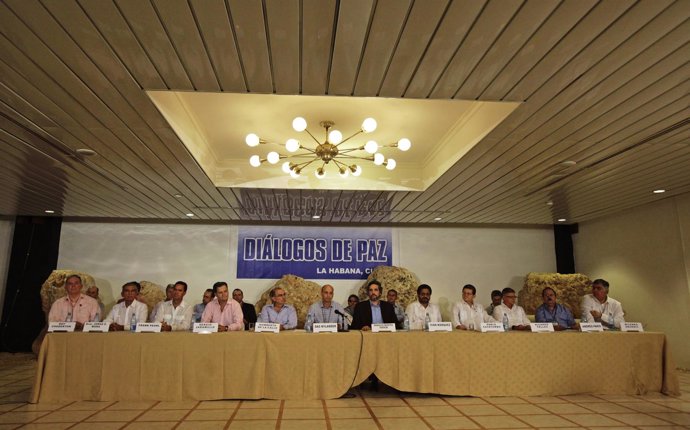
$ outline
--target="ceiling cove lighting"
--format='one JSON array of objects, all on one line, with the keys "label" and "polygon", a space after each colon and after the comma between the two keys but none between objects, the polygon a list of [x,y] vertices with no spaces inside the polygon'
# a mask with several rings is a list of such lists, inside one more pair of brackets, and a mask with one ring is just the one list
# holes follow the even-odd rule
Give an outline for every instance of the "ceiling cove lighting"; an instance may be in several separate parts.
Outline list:
[{"label": "ceiling cove lighting", "polygon": [[[397,164],[393,158],[387,158],[379,151],[384,148],[397,148],[402,151],[408,151],[412,145],[408,138],[401,138],[396,142],[382,145],[373,140],[369,140],[362,144],[341,146],[362,133],[367,134],[376,130],[377,126],[376,120],[372,118],[367,118],[363,121],[360,129],[345,139],[339,130],[333,129],[335,123],[331,121],[322,121],[318,124],[325,130],[325,136],[321,142],[307,128],[307,121],[301,117],[296,117],[292,123],[293,130],[299,133],[306,132],[314,142],[307,145],[294,138],[287,139],[284,145],[262,139],[257,134],[251,133],[246,136],[245,141],[248,146],[256,147],[262,144],[274,144],[287,153],[271,151],[263,159],[258,155],[252,155],[249,161],[251,166],[258,167],[265,163],[276,165],[280,160],[285,160],[282,165],[282,171],[297,179],[308,166],[313,165],[315,177],[322,180],[326,175],[326,168],[329,164],[334,166],[341,177],[345,178],[350,174],[358,177],[362,172],[362,166],[355,161],[360,160],[370,162],[378,166],[383,166],[389,170],[394,170]],[[299,161],[296,159],[306,159],[306,161]]]}]

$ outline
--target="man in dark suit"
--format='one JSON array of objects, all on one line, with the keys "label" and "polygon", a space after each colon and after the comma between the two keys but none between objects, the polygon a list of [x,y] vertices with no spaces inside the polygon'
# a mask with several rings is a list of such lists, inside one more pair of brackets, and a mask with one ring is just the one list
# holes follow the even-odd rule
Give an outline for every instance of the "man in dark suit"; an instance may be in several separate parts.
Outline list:
[{"label": "man in dark suit", "polygon": [[382,296],[383,292],[380,281],[373,280],[367,285],[369,300],[358,303],[355,308],[351,328],[365,331],[370,330],[373,323],[396,323],[397,319],[394,308],[390,303],[380,300]]},{"label": "man in dark suit", "polygon": [[243,312],[243,318],[244,322],[245,330],[249,330],[249,323],[257,323],[257,317],[256,313],[255,306],[251,304],[243,302],[243,291],[240,289],[234,289],[232,293],[233,299],[240,304]]}]

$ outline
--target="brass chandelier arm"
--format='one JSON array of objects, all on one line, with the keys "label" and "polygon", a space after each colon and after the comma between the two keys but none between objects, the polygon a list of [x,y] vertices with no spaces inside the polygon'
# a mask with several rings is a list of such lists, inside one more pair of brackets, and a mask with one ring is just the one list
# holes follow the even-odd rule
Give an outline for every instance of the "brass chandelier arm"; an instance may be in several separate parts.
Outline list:
[{"label": "brass chandelier arm", "polygon": [[317,145],[321,144],[321,142],[307,129],[303,130],[312,138]]},{"label": "brass chandelier arm", "polygon": [[344,139],[339,143],[335,146],[337,147],[351,139],[360,134],[364,132],[361,129],[350,136]]},{"label": "brass chandelier arm", "polygon": [[363,160],[368,161],[372,161],[374,160],[374,156],[366,157],[352,155],[344,154],[341,153],[339,156],[340,158],[355,159]]}]

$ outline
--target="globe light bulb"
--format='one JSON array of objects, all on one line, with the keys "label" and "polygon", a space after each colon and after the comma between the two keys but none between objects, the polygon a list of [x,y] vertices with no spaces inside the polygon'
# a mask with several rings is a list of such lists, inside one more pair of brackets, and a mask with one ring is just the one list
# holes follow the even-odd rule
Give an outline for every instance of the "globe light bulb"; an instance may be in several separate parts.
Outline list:
[{"label": "globe light bulb", "polygon": [[251,133],[246,136],[245,141],[248,146],[253,147],[257,146],[260,142],[260,139],[257,134]]},{"label": "globe light bulb", "polygon": [[349,176],[349,172],[350,172],[348,168],[341,167],[339,170],[339,174],[342,178],[346,178]]},{"label": "globe light bulb", "polygon": [[292,171],[291,169],[290,175],[291,177],[296,179],[299,178],[300,174],[300,173],[297,169],[293,169]]},{"label": "globe light bulb", "polygon": [[298,140],[291,138],[286,141],[285,147],[287,151],[292,153],[296,151],[300,148],[300,144]]},{"label": "globe light bulb", "polygon": [[328,142],[335,145],[339,144],[342,140],[343,137],[341,132],[337,130],[331,130],[328,134]]},{"label": "globe light bulb", "polygon": [[382,165],[385,159],[384,155],[380,153],[376,153],[374,156],[374,161],[373,161],[375,165]]},{"label": "globe light bulb", "polygon": [[323,179],[325,176],[325,172],[323,168],[318,168],[315,172],[315,176],[319,179]]},{"label": "globe light bulb", "polygon": [[295,131],[300,132],[304,131],[307,127],[307,123],[305,119],[301,117],[295,117],[292,123],[292,126]]},{"label": "globe light bulb", "polygon": [[371,118],[366,118],[363,122],[361,127],[363,132],[368,133],[375,131],[377,127],[377,123],[375,119]]},{"label": "globe light bulb", "polygon": [[254,155],[252,156],[251,156],[249,161],[251,166],[255,167],[259,167],[261,165],[261,161],[259,155]]},{"label": "globe light bulb", "polygon": [[394,170],[397,164],[395,160],[389,158],[386,163],[386,169],[390,170]]},{"label": "globe light bulb", "polygon": [[287,161],[283,163],[281,168],[284,173],[289,174],[291,173],[291,169],[290,162]]},{"label": "globe light bulb", "polygon": [[352,171],[353,176],[357,177],[361,175],[362,171],[362,170],[361,166],[357,165],[353,165],[350,167],[351,173]]},{"label": "globe light bulb", "polygon": [[271,164],[275,164],[279,162],[280,156],[277,152],[273,151],[267,154],[267,161]]},{"label": "globe light bulb", "polygon": [[406,151],[410,149],[411,145],[411,141],[409,139],[405,138],[401,138],[397,143],[397,147],[402,151]]},{"label": "globe light bulb", "polygon": [[365,144],[364,148],[367,153],[372,154],[376,153],[378,149],[378,145],[376,141],[370,140]]}]

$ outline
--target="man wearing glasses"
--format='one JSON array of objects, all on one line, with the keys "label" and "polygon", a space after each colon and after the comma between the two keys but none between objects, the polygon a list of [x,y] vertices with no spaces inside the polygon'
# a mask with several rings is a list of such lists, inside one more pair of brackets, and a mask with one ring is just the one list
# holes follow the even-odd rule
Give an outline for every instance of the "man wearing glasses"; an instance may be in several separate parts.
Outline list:
[{"label": "man wearing glasses", "polygon": [[286,304],[286,291],[280,287],[277,287],[272,289],[269,293],[272,303],[264,306],[258,318],[258,322],[279,323],[281,330],[288,330],[295,329],[297,325],[297,317],[295,309],[293,306]]},{"label": "man wearing glasses", "polygon": [[493,318],[499,321],[503,320],[504,315],[508,317],[509,327],[514,330],[530,330],[530,322],[523,308],[516,304],[517,294],[512,288],[507,287],[502,290],[502,294],[503,304],[495,307],[493,315]]}]

